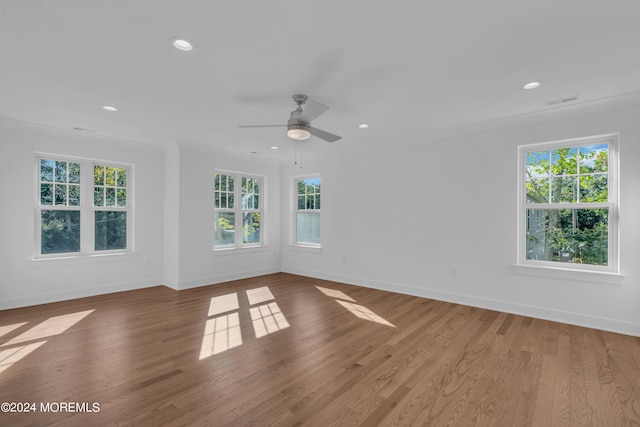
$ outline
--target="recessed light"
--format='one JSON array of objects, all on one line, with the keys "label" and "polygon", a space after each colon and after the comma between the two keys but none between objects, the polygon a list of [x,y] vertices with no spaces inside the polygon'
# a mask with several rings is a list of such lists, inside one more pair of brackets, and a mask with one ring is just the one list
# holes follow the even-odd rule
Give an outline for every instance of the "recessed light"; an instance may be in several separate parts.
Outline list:
[{"label": "recessed light", "polygon": [[106,105],[102,107],[104,110],[111,112],[115,112],[118,111],[118,108],[114,106],[108,105]]},{"label": "recessed light", "polygon": [[369,127],[369,125],[364,123],[360,124],[357,126],[361,129],[365,129]]},{"label": "recessed light", "polygon": [[278,150],[280,148],[277,146],[271,146],[270,149],[274,150]]},{"label": "recessed light", "polygon": [[184,51],[190,51],[194,49],[195,45],[194,43],[189,40],[186,39],[181,37],[173,37],[169,39],[172,45],[172,46],[179,50]]},{"label": "recessed light", "polygon": [[537,81],[531,81],[533,82],[526,83],[523,87],[523,89],[528,90],[538,88],[541,84],[541,82]]}]

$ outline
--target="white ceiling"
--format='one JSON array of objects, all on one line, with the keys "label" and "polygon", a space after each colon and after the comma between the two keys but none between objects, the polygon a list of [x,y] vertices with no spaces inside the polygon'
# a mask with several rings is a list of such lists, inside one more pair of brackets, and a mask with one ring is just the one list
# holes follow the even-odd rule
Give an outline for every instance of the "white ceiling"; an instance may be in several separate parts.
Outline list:
[{"label": "white ceiling", "polygon": [[[159,144],[183,141],[287,161],[293,160],[294,142],[285,136],[285,128],[239,129],[240,124],[285,124],[294,106],[290,95],[300,92],[331,108],[312,125],[344,137],[333,145],[313,137],[300,145],[305,159],[342,155],[420,141],[516,121],[571,114],[589,108],[612,108],[621,103],[640,103],[640,0],[493,0],[477,1],[251,0],[176,0],[0,0],[0,117],[66,129],[81,128],[98,135]],[[197,48],[188,54],[170,47],[171,36],[183,36],[195,42]],[[576,95],[580,98],[561,107],[547,107],[544,102]],[[532,80],[542,80],[542,87],[525,92],[521,85]],[[118,106],[119,112],[109,113],[100,108],[106,104]],[[370,127],[362,131],[356,125],[367,122]]]}]

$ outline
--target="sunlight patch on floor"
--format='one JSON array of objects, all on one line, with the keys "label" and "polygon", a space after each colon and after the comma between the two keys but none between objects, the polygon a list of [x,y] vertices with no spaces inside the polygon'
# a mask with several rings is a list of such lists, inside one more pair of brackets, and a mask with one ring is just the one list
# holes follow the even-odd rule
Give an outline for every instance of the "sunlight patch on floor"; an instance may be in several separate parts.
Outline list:
[{"label": "sunlight patch on floor", "polygon": [[[201,360],[242,345],[243,343],[240,315],[242,312],[237,292],[211,298],[208,314],[210,318],[206,320],[199,358]],[[250,305],[249,312],[253,326],[255,337],[259,338],[289,327],[290,326],[275,299],[268,286],[246,290],[246,295]],[[272,301],[262,305],[257,305],[268,301]]]},{"label": "sunlight patch on floor", "polygon": [[38,348],[47,341],[41,341],[39,342],[33,343],[21,346],[8,348],[0,351],[0,373],[7,369],[20,360]]},{"label": "sunlight patch on floor", "polygon": [[250,312],[256,338],[259,338],[286,328],[290,326],[276,302],[272,302],[272,303],[250,308]]},{"label": "sunlight patch on floor", "polygon": [[208,316],[214,316],[223,313],[239,309],[239,306],[237,293],[233,293],[211,298]]},{"label": "sunlight patch on floor", "polygon": [[237,312],[213,318],[206,321],[204,334],[200,354],[200,360],[239,346],[243,344],[239,316]]},{"label": "sunlight patch on floor", "polygon": [[353,302],[357,302],[355,300],[344,293],[342,291],[316,286],[316,288],[326,295],[333,298],[340,299]]},{"label": "sunlight patch on floor", "polygon": [[[0,345],[0,373],[4,371],[22,359],[47,342],[44,338],[61,334],[96,310],[88,310],[86,311],[51,317],[4,343]],[[6,335],[22,326],[26,325],[28,322],[15,324],[0,326],[0,336]]]},{"label": "sunlight patch on floor", "polygon": [[0,326],[0,337],[1,337],[22,326],[28,323],[29,322],[22,322],[24,323],[19,323],[11,325]]},{"label": "sunlight patch on floor", "polygon": [[44,321],[0,346],[3,347],[17,344],[29,341],[37,340],[55,335],[61,334],[94,311],[95,310],[87,310],[87,311],[72,313],[64,315],[52,317]]},{"label": "sunlight patch on floor", "polygon": [[359,318],[366,320],[371,321],[387,326],[396,327],[394,325],[364,306],[355,303],[356,301],[341,291],[322,287],[316,286],[317,289],[326,295],[335,299],[335,301],[347,309],[353,314]]},{"label": "sunlight patch on floor", "polygon": [[250,305],[253,305],[268,301],[275,299],[268,286],[247,290],[246,292]]},{"label": "sunlight patch on floor", "polygon": [[358,317],[362,319],[372,321],[384,325],[388,326],[395,327],[395,326],[380,316],[376,314],[367,308],[361,305],[338,300],[336,300],[339,304],[346,308],[353,314]]}]

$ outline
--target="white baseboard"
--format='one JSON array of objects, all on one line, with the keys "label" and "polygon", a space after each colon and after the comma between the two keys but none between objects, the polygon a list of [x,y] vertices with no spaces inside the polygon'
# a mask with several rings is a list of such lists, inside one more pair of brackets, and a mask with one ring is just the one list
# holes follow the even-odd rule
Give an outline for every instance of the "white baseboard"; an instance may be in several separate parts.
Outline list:
[{"label": "white baseboard", "polygon": [[80,298],[138,289],[155,286],[166,286],[176,291],[204,286],[280,272],[280,268],[271,268],[210,277],[182,282],[177,283],[171,280],[164,280],[159,278],[136,282],[127,282],[80,289],[64,290],[32,296],[4,299],[0,300],[0,310],[24,307],[75,299]]},{"label": "white baseboard", "polygon": [[62,301],[93,296],[131,290],[139,289],[156,286],[163,284],[160,278],[135,282],[127,282],[94,287],[88,288],[65,290],[25,297],[12,298],[0,300],[0,310],[10,309]]},{"label": "white baseboard", "polygon": [[295,268],[283,266],[282,272],[344,283],[352,285],[399,293],[431,299],[476,307],[552,321],[579,326],[640,337],[640,325],[635,323],[606,318],[555,310],[533,306],[511,303],[506,301],[459,294],[395,283],[371,280],[366,278],[358,278],[314,271],[302,270]]},{"label": "white baseboard", "polygon": [[178,283],[165,283],[166,286],[176,290],[182,290],[194,288],[231,281],[255,277],[270,274],[281,272],[280,268],[269,268],[265,269],[255,270],[210,277],[186,281]]}]

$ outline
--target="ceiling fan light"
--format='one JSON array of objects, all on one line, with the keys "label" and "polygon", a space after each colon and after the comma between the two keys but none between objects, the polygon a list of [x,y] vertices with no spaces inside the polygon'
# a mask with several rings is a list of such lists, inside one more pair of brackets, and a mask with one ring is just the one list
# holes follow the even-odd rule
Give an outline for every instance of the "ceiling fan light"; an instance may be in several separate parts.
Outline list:
[{"label": "ceiling fan light", "polygon": [[292,139],[297,140],[304,140],[309,139],[311,134],[308,130],[301,128],[296,127],[292,127],[290,126],[287,132],[287,136]]}]

